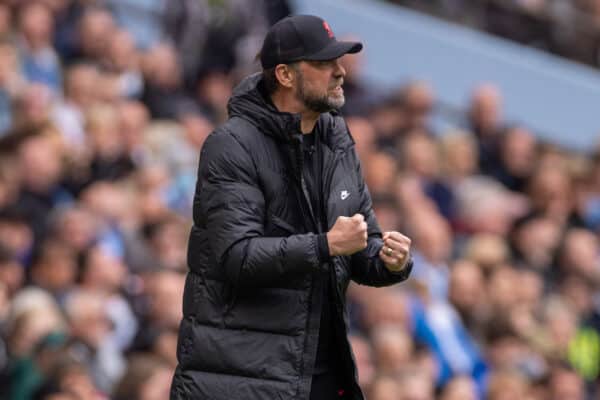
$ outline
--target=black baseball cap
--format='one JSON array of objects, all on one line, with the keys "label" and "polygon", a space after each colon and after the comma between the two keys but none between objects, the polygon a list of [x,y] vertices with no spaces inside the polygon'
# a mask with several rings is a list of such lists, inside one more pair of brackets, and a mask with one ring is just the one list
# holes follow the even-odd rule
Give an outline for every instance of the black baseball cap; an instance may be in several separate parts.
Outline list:
[{"label": "black baseball cap", "polygon": [[338,58],[346,54],[359,52],[364,46],[359,42],[337,41],[331,29],[326,21],[316,16],[308,15],[297,15],[284,18],[272,26],[265,37],[260,54],[260,58],[263,69],[272,68],[279,64],[284,64],[303,60],[310,61],[324,61]]}]

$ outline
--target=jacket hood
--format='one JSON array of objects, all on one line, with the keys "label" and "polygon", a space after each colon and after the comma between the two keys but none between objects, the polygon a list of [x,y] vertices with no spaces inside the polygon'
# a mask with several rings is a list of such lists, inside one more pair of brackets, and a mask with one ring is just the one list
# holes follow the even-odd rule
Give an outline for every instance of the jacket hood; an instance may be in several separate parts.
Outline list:
[{"label": "jacket hood", "polygon": [[287,142],[291,141],[293,133],[301,133],[300,126],[301,118],[299,114],[294,114],[278,111],[272,103],[262,88],[262,73],[258,72],[243,79],[234,90],[231,98],[228,103],[228,110],[229,118],[235,117],[239,117],[244,119],[256,126],[260,131],[281,141]]},{"label": "jacket hood", "polygon": [[[258,72],[243,79],[234,90],[231,98],[228,103],[228,118],[237,117],[243,118],[255,126],[263,133],[283,142],[291,142],[295,136],[301,135],[301,118],[300,114],[281,112],[273,105],[262,87],[262,73]],[[354,143],[343,120],[336,111],[321,114],[316,126],[321,132],[330,134],[324,140],[331,148],[348,147]]]}]

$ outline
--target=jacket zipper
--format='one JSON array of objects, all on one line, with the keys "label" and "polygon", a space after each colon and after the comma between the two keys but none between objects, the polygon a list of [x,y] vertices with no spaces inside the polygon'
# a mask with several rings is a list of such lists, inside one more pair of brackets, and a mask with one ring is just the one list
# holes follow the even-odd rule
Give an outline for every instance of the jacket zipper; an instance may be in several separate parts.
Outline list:
[{"label": "jacket zipper", "polygon": [[323,232],[322,231],[321,225],[316,219],[314,211],[311,204],[310,198],[304,177],[301,174],[300,178],[301,188],[302,186],[303,197],[307,206],[308,206],[308,210],[310,214],[310,217],[317,230],[319,234]]},{"label": "jacket zipper", "polygon": [[[303,193],[299,196],[300,203],[303,214],[308,211],[308,216],[312,222],[313,226],[316,227],[318,232],[321,233],[321,226],[317,221],[311,204],[307,186],[303,174],[303,152],[300,140],[293,140],[293,152],[292,152],[295,162],[296,169],[295,174],[296,182],[300,184],[300,188]],[[313,300],[315,281],[315,277],[312,273],[309,295],[308,309],[309,321],[310,324],[310,316],[312,313]],[[306,351],[308,338],[308,333],[303,346],[304,350],[299,369],[300,377],[304,377],[305,367],[305,359],[304,355]],[[299,387],[297,391],[302,391]],[[301,380],[299,382],[300,385]]]},{"label": "jacket zipper", "polygon": [[309,217],[319,233],[323,233],[320,225],[316,219],[314,211],[311,204],[310,197],[306,183],[303,174],[303,165],[304,163],[302,150],[301,146],[301,142],[298,138],[298,140],[294,140],[294,154],[296,162],[296,178],[300,185],[304,204],[304,208],[308,210]]}]

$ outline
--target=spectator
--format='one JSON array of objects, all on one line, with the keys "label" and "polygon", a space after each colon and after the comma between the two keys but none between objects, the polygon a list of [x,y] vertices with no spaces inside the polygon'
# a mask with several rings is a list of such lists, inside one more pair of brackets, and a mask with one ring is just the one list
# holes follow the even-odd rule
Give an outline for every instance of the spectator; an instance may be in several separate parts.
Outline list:
[{"label": "spectator", "polygon": [[[68,348],[61,348],[58,352],[54,359],[50,360],[50,368],[45,376],[44,383],[36,392],[34,399],[48,399],[73,400],[77,399],[86,400],[99,400],[107,398],[95,386],[87,370],[85,365],[76,360],[72,356],[68,354]],[[48,341],[53,339],[51,336]]]},{"label": "spectator", "polygon": [[92,154],[91,155],[89,177],[90,182],[101,180],[116,180],[124,177],[133,171],[133,163],[126,150],[126,143],[119,129],[119,124],[117,110],[113,107],[109,105],[95,105],[88,110],[86,121],[87,121],[86,128]]},{"label": "spectator", "polygon": [[169,5],[167,0],[152,1],[146,0],[106,0],[105,2],[113,13],[118,24],[123,27],[132,35],[136,47],[143,49],[148,49],[155,45],[160,41],[163,40],[165,35],[163,22],[165,10]]},{"label": "spectator", "polygon": [[515,222],[511,236],[514,255],[517,264],[523,267],[535,269],[544,275],[546,282],[550,277],[550,269],[561,239],[561,225],[556,221],[546,216],[535,214],[531,214],[520,219]]},{"label": "spectator", "polygon": [[441,400],[476,400],[478,397],[475,384],[472,379],[466,376],[458,376],[454,378],[445,386],[441,396]]},{"label": "spectator", "polygon": [[186,247],[182,245],[185,241],[187,234],[187,227],[177,216],[172,216],[147,227],[148,240],[150,244],[150,250],[154,255],[154,259],[164,267],[168,269],[184,272],[187,254]]},{"label": "spectator", "polygon": [[211,72],[206,74],[199,80],[197,90],[199,102],[211,117],[211,120],[221,123],[224,122],[227,116],[227,104],[228,100],[231,96],[233,89],[233,83],[228,75],[220,72]]},{"label": "spectator", "polygon": [[11,36],[12,32],[12,26],[13,14],[9,3],[2,3],[0,7],[0,37],[5,39]]},{"label": "spectator", "polygon": [[181,0],[167,0],[164,15],[166,35],[176,44],[178,52],[181,56],[181,62],[184,79],[187,87],[192,88],[199,73],[199,71],[203,68],[204,49],[207,45],[208,35],[210,27],[210,19],[209,10],[205,1]]},{"label": "spectator", "polygon": [[403,398],[401,386],[393,376],[380,376],[375,379],[371,387],[369,399],[380,400],[395,400]]},{"label": "spectator", "polygon": [[107,9],[92,6],[84,10],[78,22],[78,32],[77,38],[79,39],[73,52],[72,61],[86,62],[101,61],[107,55],[107,51],[112,34],[116,30],[116,25],[113,16]]},{"label": "spectator", "polygon": [[355,142],[355,147],[360,159],[363,164],[368,164],[369,158],[376,150],[376,134],[374,126],[367,118],[355,117],[350,117],[345,119]]},{"label": "spectator", "polygon": [[355,356],[358,372],[358,382],[361,388],[365,390],[370,387],[375,377],[375,366],[373,362],[371,347],[365,338],[355,335],[350,335],[349,340]]},{"label": "spectator", "polygon": [[491,400],[526,399],[529,390],[529,386],[526,380],[521,376],[515,373],[507,372],[500,372],[490,377],[490,384],[487,398]]},{"label": "spectator", "polygon": [[116,81],[118,96],[126,98],[139,98],[142,94],[144,85],[141,68],[141,56],[137,50],[132,36],[128,31],[122,30],[114,30],[111,35],[107,49],[107,54],[104,64],[109,74],[113,76]]},{"label": "spectator", "polygon": [[24,265],[28,262],[34,247],[34,233],[32,229],[29,225],[26,216],[14,206],[6,208],[0,215],[0,242],[16,260]]},{"label": "spectator", "polygon": [[533,173],[527,188],[531,198],[533,210],[541,213],[555,220],[561,224],[572,222],[574,207],[573,199],[569,194],[572,190],[572,183],[567,171],[559,165],[551,168],[543,168],[539,167]]},{"label": "spectator", "polygon": [[572,369],[564,366],[557,366],[551,370],[549,387],[550,385],[550,394],[549,398],[552,400],[581,400],[585,399],[585,392],[583,383],[581,377],[576,374]]},{"label": "spectator", "polygon": [[374,355],[381,373],[388,375],[395,375],[399,373],[408,366],[413,354],[413,344],[410,336],[408,332],[400,327],[382,325],[378,325],[373,328],[372,337],[374,345]]},{"label": "spectator", "polygon": [[52,114],[52,119],[65,139],[66,144],[69,150],[74,153],[73,157],[77,160],[84,156],[85,148],[85,114],[90,106],[97,101],[96,89],[99,81],[99,72],[97,67],[91,64],[74,64],[66,70],[65,76],[64,99],[58,102],[54,108]]},{"label": "spectator", "polygon": [[443,176],[447,183],[451,186],[459,185],[463,181],[474,175],[478,172],[478,150],[476,142],[468,132],[462,131],[452,131],[444,134],[441,139],[441,150],[443,158]]},{"label": "spectator", "polygon": [[432,298],[446,300],[448,291],[449,272],[448,263],[452,250],[452,238],[449,225],[446,220],[436,214],[423,212],[413,214],[408,226],[414,242],[413,258],[418,261],[417,265],[413,273],[413,279],[424,285],[427,289],[429,294]]},{"label": "spectator", "polygon": [[196,107],[192,99],[184,93],[183,81],[183,77],[177,54],[174,48],[170,45],[166,43],[160,43],[148,50],[144,58],[143,66],[146,83],[142,99],[149,108],[151,115],[155,118],[168,118],[173,119],[177,117],[186,110]]},{"label": "spectator", "polygon": [[55,94],[60,94],[62,86],[62,71],[58,55],[52,46],[53,28],[54,21],[51,9],[42,2],[31,2],[23,6],[19,11],[19,16],[18,20],[21,36],[18,40],[20,51],[20,55],[24,76],[30,81],[43,83],[52,89]]},{"label": "spectator", "polygon": [[113,387],[125,371],[125,361],[123,356],[111,339],[111,325],[103,304],[103,299],[100,293],[87,290],[80,290],[70,294],[66,300],[65,309],[69,324],[71,336],[73,340],[72,350],[84,363],[89,370],[94,383],[99,389],[106,393],[110,393]]},{"label": "spectator", "polygon": [[182,312],[182,306],[181,301],[175,301],[182,298],[184,282],[183,276],[176,272],[163,270],[154,272],[146,277],[145,288],[143,295],[147,300],[148,307],[141,322],[141,326],[131,348],[137,351],[151,351],[155,354],[160,356],[163,361],[170,363],[175,362],[175,347],[164,348],[164,343],[173,345]]},{"label": "spectator", "polygon": [[172,370],[162,361],[150,355],[140,354],[131,357],[125,374],[118,385],[115,394],[115,400],[159,400],[168,398],[171,379],[172,377]]},{"label": "spectator", "polygon": [[507,245],[499,235],[481,233],[474,235],[464,244],[463,251],[463,257],[467,260],[475,263],[488,275],[493,272],[494,268],[505,264],[509,261],[510,251]]},{"label": "spectator", "polygon": [[55,301],[42,290],[34,289],[22,290],[13,300],[8,320],[7,347],[10,351],[10,362],[6,372],[8,377],[10,398],[29,398],[42,383],[42,372],[35,361],[36,347],[47,335],[56,332],[65,332],[65,322]]},{"label": "spectator", "polygon": [[[3,296],[11,297],[15,295],[23,285],[25,281],[25,270],[23,265],[15,259],[13,252],[5,245],[0,241],[0,282],[2,285]],[[6,317],[7,310],[3,308],[3,316]]]},{"label": "spectator", "polygon": [[477,381],[478,387],[480,393],[484,390],[488,371],[488,367],[474,340],[463,324],[457,312],[447,303],[439,300],[425,301],[415,298],[411,305],[412,325],[414,330],[413,334],[416,340],[425,343],[432,351],[436,360],[438,375],[435,384],[442,386],[455,375],[468,375]]},{"label": "spectator", "polygon": [[360,300],[365,311],[361,313],[362,319],[361,324],[364,331],[369,332],[378,325],[387,324],[405,327],[409,327],[411,317],[408,311],[408,299],[404,293],[400,293],[393,291],[387,291],[379,290],[380,293],[375,294],[372,290],[365,288],[363,292],[354,293]]},{"label": "spectator", "polygon": [[531,132],[524,128],[516,126],[507,129],[503,135],[499,147],[500,159],[496,170],[490,173],[510,190],[515,191],[521,191],[525,190],[527,181],[532,174],[536,164],[537,143],[535,138]]},{"label": "spectator", "polygon": [[129,157],[137,167],[147,162],[148,155],[145,146],[145,132],[148,127],[150,118],[149,111],[143,103],[136,101],[122,101],[117,105],[117,109],[119,124],[119,130],[123,138],[125,149]]},{"label": "spectator", "polygon": [[[468,233],[491,233],[505,235],[510,231],[512,225],[516,219],[525,215],[529,210],[529,199],[507,191],[502,185],[486,177],[480,176],[465,181],[455,188],[457,213],[457,219],[456,223],[458,231]],[[539,202],[546,202],[540,198]]]},{"label": "spectator", "polygon": [[401,394],[400,399],[405,400],[417,399],[422,400],[434,400],[434,383],[427,374],[422,371],[415,369],[405,369],[399,377],[399,383],[401,388]]},{"label": "spectator", "polygon": [[409,83],[404,86],[400,94],[403,112],[405,116],[404,129],[406,133],[417,132],[421,131],[427,134],[434,134],[428,124],[429,118],[435,102],[435,95],[432,89],[427,82],[421,81],[415,81]]},{"label": "spectator", "polygon": [[48,227],[48,216],[53,208],[72,201],[72,196],[64,187],[61,182],[63,173],[62,155],[64,150],[57,135],[57,132],[48,127],[33,128],[29,137],[24,137],[17,150],[19,167],[22,172],[21,179],[21,190],[18,200],[18,206],[22,211],[34,233],[36,240],[40,240]]},{"label": "spectator", "polygon": [[395,157],[391,154],[383,152],[379,152],[373,154],[370,158],[365,173],[365,179],[373,196],[383,196],[390,195],[394,180],[398,172],[398,167]]},{"label": "spectator", "polygon": [[53,96],[49,87],[41,83],[31,83],[25,85],[22,89],[19,95],[15,97],[13,112],[13,122],[16,127],[22,126],[43,125],[47,123],[50,117],[53,101]]},{"label": "spectator", "polygon": [[414,175],[419,179],[423,192],[434,201],[441,214],[448,219],[453,219],[454,215],[454,202],[453,193],[439,177],[440,172],[439,155],[439,150],[437,145],[434,140],[425,135],[416,134],[412,134],[403,140],[402,145],[401,158],[405,173]]},{"label": "spectator", "polygon": [[64,295],[68,292],[75,283],[77,275],[77,264],[76,255],[73,250],[61,242],[53,239],[47,239],[41,243],[33,256],[29,271],[31,282],[37,286],[53,294],[58,301],[62,300]]},{"label": "spectator", "polygon": [[503,121],[502,118],[502,99],[498,88],[491,84],[482,84],[474,89],[472,93],[469,114],[469,128],[475,135],[478,141],[479,167],[483,173],[489,173],[497,168],[498,162],[498,143],[501,134]]},{"label": "spectator", "polygon": [[5,39],[1,39],[0,42],[0,136],[6,134],[12,126],[13,120],[12,111],[16,97],[25,83],[25,79],[22,74],[19,65],[19,59],[17,50],[10,42]]},{"label": "spectator", "polygon": [[467,260],[460,259],[454,262],[451,268],[451,272],[449,286],[448,299],[460,315],[461,319],[469,331],[480,341],[484,334],[486,325],[490,316],[490,311],[487,306],[488,302],[484,276],[480,267],[474,263]]},{"label": "spectator", "polygon": [[600,284],[600,260],[597,253],[598,245],[598,239],[594,234],[587,230],[579,228],[571,228],[565,234],[561,248],[558,251],[558,269],[559,276],[570,275],[580,276],[596,286]]}]

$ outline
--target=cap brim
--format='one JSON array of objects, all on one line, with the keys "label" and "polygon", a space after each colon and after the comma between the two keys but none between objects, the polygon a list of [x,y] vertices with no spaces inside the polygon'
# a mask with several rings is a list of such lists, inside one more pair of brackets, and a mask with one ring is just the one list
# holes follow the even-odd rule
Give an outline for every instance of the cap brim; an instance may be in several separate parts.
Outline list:
[{"label": "cap brim", "polygon": [[318,52],[309,56],[303,57],[304,60],[313,61],[324,61],[336,59],[346,54],[352,54],[357,53],[361,51],[363,47],[362,43],[358,42],[337,41],[333,41],[327,46]]}]

